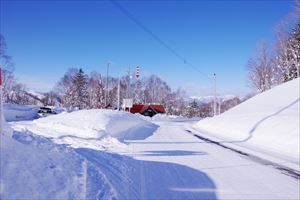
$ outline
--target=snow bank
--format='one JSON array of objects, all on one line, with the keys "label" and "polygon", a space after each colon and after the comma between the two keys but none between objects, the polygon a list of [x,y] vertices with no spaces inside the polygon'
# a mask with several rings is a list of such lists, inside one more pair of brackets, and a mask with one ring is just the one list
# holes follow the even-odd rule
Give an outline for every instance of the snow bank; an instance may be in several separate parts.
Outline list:
[{"label": "snow bank", "polygon": [[[77,153],[72,148],[68,148],[64,145],[59,145],[53,144],[51,140],[43,137],[31,134],[27,132],[15,132],[11,136],[11,130],[6,123],[4,132],[0,134],[0,175],[0,198],[3,199],[114,199],[114,193],[113,188],[100,168],[102,164],[104,167],[106,163],[96,165],[88,161]],[[122,161],[121,159],[116,165],[120,166]],[[114,154],[107,154],[109,156],[113,158]],[[102,156],[97,159],[101,160]]]},{"label": "snow bank", "polygon": [[[105,138],[114,138],[120,141],[129,140],[141,140],[152,135],[157,126],[148,121],[144,120],[137,116],[129,113],[110,110],[82,110],[69,113],[64,113],[43,118],[38,119],[31,122],[21,122],[12,124],[12,126],[15,130],[22,131],[27,131],[50,138],[55,139],[56,143],[78,144],[79,141],[85,141],[85,145],[90,145],[92,140],[102,140],[102,142],[106,140]],[[109,141],[116,143],[115,139]]]},{"label": "snow bank", "polygon": [[27,105],[9,104],[5,104],[3,105],[4,111],[4,116],[7,122],[15,121],[32,120],[37,118],[37,115],[39,107],[31,105]]},{"label": "snow bank", "polygon": [[218,138],[227,139],[225,140],[233,143],[252,146],[263,151],[279,155],[286,158],[290,158],[299,163],[299,140],[300,142],[299,133],[299,84],[299,78],[273,88],[265,92],[255,96],[243,103],[235,107],[219,116],[205,119],[197,123],[195,127],[203,132],[208,133]]},{"label": "snow bank", "polygon": [[[0,143],[1,156],[0,169],[1,173],[0,184],[0,193],[1,199],[48,199],[85,198],[81,195],[83,191],[82,183],[84,180],[81,175],[82,171],[81,163],[82,159],[60,151],[58,147],[52,146],[44,140],[37,141],[33,137],[27,136],[18,142],[6,134],[1,134]],[[35,145],[27,145],[31,143],[35,143]]]},{"label": "snow bank", "polygon": [[[99,145],[113,146],[116,152],[121,153],[123,149],[120,150],[120,142],[112,136],[122,139],[137,139],[149,136],[158,127],[131,114],[122,112],[102,110],[85,110],[71,113],[67,113],[31,121],[13,122],[9,124],[16,128],[13,132],[9,125],[5,122],[3,131],[0,135],[0,199],[124,199],[118,195],[125,195],[118,190],[128,191],[128,195],[134,194],[135,188],[129,191],[127,188],[132,188],[132,180],[128,179],[127,169],[123,170],[130,162],[137,163],[135,167],[142,165],[130,158],[127,158],[128,162],[124,161],[126,157],[105,151],[96,151],[93,149],[100,150]],[[70,146],[81,147],[76,149],[61,144],[70,144]],[[100,136],[108,135],[102,139],[94,138]],[[128,168],[138,174],[139,170]],[[53,141],[59,143],[54,145]],[[93,155],[89,152],[95,152]]]}]

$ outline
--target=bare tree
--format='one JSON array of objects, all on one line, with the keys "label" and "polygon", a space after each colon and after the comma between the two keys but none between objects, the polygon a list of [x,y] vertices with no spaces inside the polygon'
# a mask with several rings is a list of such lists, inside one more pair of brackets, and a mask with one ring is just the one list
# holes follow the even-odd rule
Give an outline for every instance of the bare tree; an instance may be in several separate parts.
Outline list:
[{"label": "bare tree", "polygon": [[251,87],[258,92],[262,92],[267,90],[271,88],[272,86],[272,73],[271,66],[267,51],[267,45],[265,42],[261,42],[255,51],[255,55],[251,58],[249,60],[247,64],[247,68],[249,73],[248,75],[248,79],[250,87]]},{"label": "bare tree", "polygon": [[14,64],[11,56],[7,55],[7,45],[4,37],[0,33],[0,64],[2,68],[3,72],[3,98],[5,102],[8,102],[12,103],[12,96],[14,85],[17,84],[14,75]]},{"label": "bare tree", "polygon": [[65,98],[68,96],[65,96],[68,90],[70,90],[70,88],[72,84],[73,78],[74,80],[76,73],[80,70],[76,68],[69,68],[65,74],[56,85],[54,88],[54,92],[61,96],[61,102],[63,106],[65,106],[68,100]]},{"label": "bare tree", "polygon": [[90,108],[104,108],[104,83],[103,85],[101,74],[97,73],[98,72],[95,72],[91,73],[88,85],[89,97],[89,104]]}]

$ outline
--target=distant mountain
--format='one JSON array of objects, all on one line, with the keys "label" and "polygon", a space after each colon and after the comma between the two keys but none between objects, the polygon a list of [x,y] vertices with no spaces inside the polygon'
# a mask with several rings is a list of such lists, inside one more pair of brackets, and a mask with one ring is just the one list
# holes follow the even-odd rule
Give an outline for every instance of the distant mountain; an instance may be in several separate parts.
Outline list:
[{"label": "distant mountain", "polygon": [[29,91],[25,91],[26,96],[31,100],[29,101],[33,103],[32,104],[40,106],[43,106],[43,100],[45,97],[45,95],[41,93],[39,93],[31,90]]},{"label": "distant mountain", "polygon": [[[214,96],[191,96],[190,99],[195,100],[199,104],[206,104],[212,102],[214,100]],[[220,101],[222,102],[230,100],[236,98],[240,98],[239,96],[235,95],[228,94],[228,95],[217,96],[217,100],[218,102]]]},{"label": "distant mountain", "polygon": [[31,90],[27,91],[28,95],[29,93],[30,95],[35,97],[36,98],[41,100],[46,97],[44,93],[38,92]]}]

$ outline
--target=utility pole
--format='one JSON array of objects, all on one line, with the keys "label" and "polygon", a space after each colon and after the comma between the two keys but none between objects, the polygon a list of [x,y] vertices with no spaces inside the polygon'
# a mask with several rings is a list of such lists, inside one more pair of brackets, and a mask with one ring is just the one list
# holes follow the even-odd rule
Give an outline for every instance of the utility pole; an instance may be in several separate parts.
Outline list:
[{"label": "utility pole", "polygon": [[128,97],[126,98],[130,98],[130,83],[131,75],[130,66],[129,68],[129,72],[128,70],[129,75],[128,86]]},{"label": "utility pole", "polygon": [[216,109],[217,109],[216,105],[217,107],[216,102],[216,73],[214,73],[214,103],[213,107],[214,113],[214,117],[217,113]]},{"label": "utility pole", "polygon": [[106,83],[105,98],[105,108],[106,108],[108,100],[108,82],[109,70],[110,62],[108,62],[107,65],[107,70]]},{"label": "utility pole", "polygon": [[154,104],[154,88],[156,84],[156,76],[154,80],[153,79],[152,93],[152,104]]}]

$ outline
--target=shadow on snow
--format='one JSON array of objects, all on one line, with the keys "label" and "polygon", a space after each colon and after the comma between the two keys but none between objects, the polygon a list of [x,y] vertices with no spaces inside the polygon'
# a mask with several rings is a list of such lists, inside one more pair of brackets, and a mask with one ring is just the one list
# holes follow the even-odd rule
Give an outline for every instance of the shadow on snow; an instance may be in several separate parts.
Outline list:
[{"label": "shadow on snow", "polygon": [[141,151],[133,155],[138,156],[183,156],[200,155],[209,155],[205,152],[196,151],[192,151],[174,150],[164,150],[160,151]]},{"label": "shadow on snow", "polygon": [[[82,148],[74,150],[79,154],[86,158],[89,162],[88,172],[89,182],[92,185],[98,185],[98,190],[96,195],[93,190],[89,191],[87,198],[102,198],[106,196],[97,196],[97,194],[102,194],[106,192],[104,191],[100,192],[101,188],[101,183],[97,183],[97,179],[94,178],[94,166],[96,166],[100,169],[101,173],[105,174],[107,180],[114,189],[114,197],[117,199],[218,199],[215,193],[216,187],[212,180],[203,172],[181,165],[171,163],[136,160],[130,157],[122,155],[114,154]],[[185,155],[198,154],[203,155],[202,152],[159,151],[149,152],[149,153],[175,155]]]},{"label": "shadow on snow", "polygon": [[[116,154],[84,148],[73,149],[65,145],[58,145],[53,143],[50,139],[32,134],[29,132],[14,132],[13,138],[30,149],[30,151],[24,153],[23,157],[28,158],[16,165],[16,171],[21,166],[23,176],[15,175],[16,180],[10,181],[12,185],[17,182],[24,187],[21,192],[18,188],[10,187],[14,190],[9,190],[6,197],[23,197],[40,199],[49,197],[56,198],[61,198],[60,194],[66,198],[89,199],[209,199],[216,200],[216,186],[212,180],[204,173],[186,166],[172,163],[137,160],[128,156]],[[145,151],[140,153],[152,154],[156,156],[173,156],[206,155],[206,152],[180,151]],[[35,184],[24,184],[33,180]],[[9,171],[5,170],[2,172],[5,174]],[[6,159],[1,157],[1,161]],[[28,177],[28,173],[33,175]]]}]

